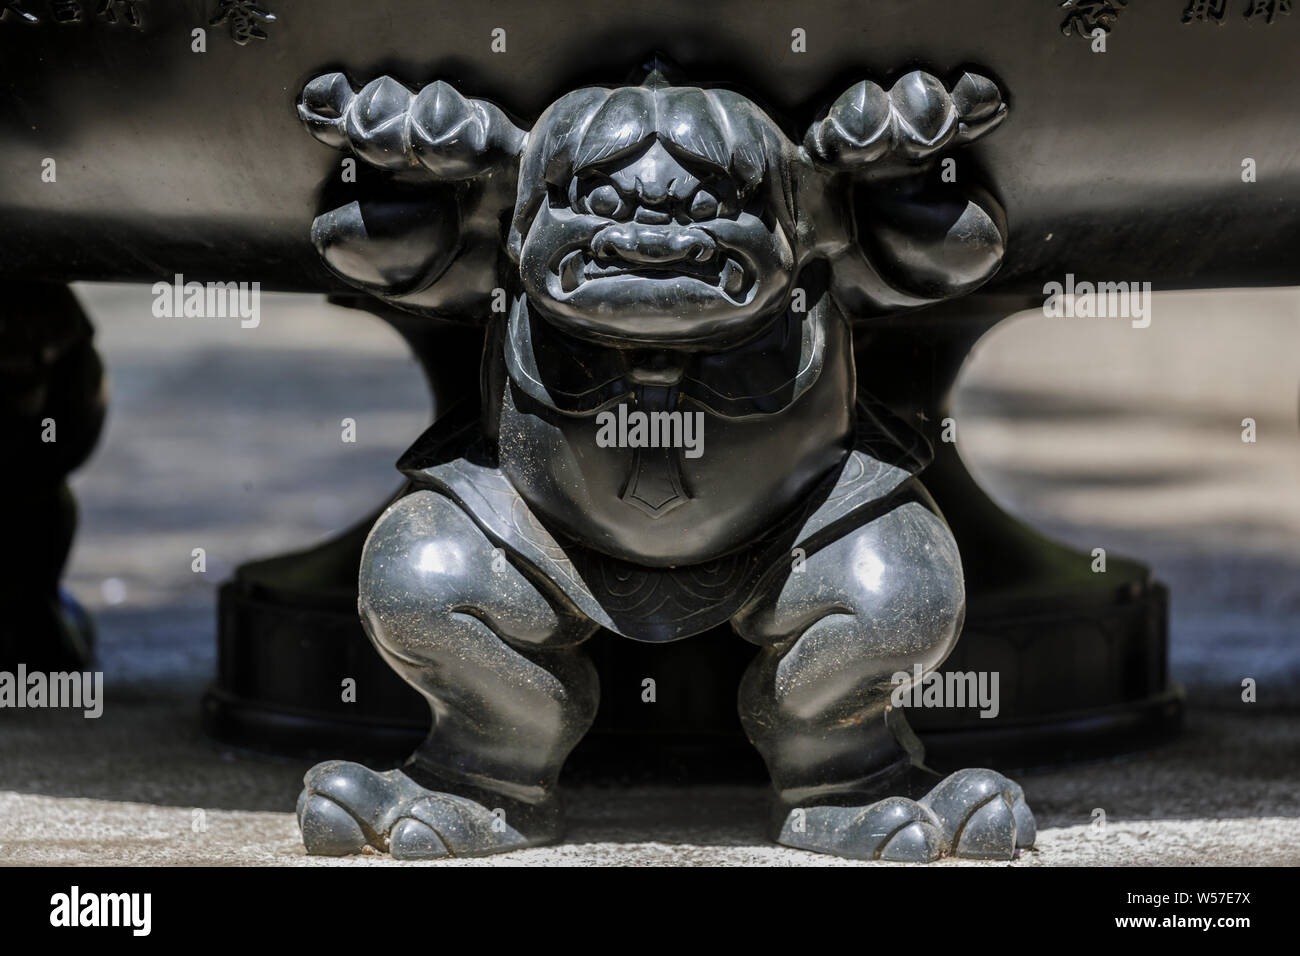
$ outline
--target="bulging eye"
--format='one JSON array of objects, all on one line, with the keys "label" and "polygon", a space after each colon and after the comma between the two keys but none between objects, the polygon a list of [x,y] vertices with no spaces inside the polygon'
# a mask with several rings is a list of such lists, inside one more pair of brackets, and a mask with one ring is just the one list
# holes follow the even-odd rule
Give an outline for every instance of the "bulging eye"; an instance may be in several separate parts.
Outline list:
[{"label": "bulging eye", "polygon": [[597,187],[588,194],[587,201],[588,208],[592,214],[606,218],[615,218],[624,205],[617,190],[612,185],[606,184]]},{"label": "bulging eye", "polygon": [[696,221],[701,221],[716,218],[719,207],[719,201],[713,194],[704,189],[700,189],[695,194],[691,201],[689,208],[689,216]]}]

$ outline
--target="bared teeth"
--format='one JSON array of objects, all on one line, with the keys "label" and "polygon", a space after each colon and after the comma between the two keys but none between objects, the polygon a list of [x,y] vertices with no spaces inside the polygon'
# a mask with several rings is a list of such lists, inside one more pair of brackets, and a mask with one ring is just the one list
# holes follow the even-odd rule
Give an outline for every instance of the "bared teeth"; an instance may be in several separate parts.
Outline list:
[{"label": "bared teeth", "polygon": [[584,264],[584,257],[581,250],[575,250],[565,256],[560,265],[559,274],[561,287],[564,292],[570,293],[576,290],[582,281],[581,271]]},{"label": "bared teeth", "polygon": [[612,262],[607,264],[588,258],[579,250],[564,256],[557,271],[563,292],[570,293],[587,280],[628,275],[661,275],[665,280],[677,277],[692,278],[714,284],[734,298],[740,299],[745,282],[744,268],[734,259],[726,258],[720,269],[709,268],[708,264],[676,262],[659,265]]},{"label": "bared teeth", "polygon": [[734,298],[739,298],[744,282],[744,271],[735,260],[728,257],[721,271],[720,282],[721,288],[729,295]]}]

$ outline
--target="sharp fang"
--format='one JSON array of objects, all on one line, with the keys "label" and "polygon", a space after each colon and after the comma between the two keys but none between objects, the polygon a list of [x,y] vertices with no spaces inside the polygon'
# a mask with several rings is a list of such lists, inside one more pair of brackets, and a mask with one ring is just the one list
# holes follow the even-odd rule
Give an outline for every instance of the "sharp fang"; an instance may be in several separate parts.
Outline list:
[{"label": "sharp fang", "polygon": [[742,289],[744,278],[744,271],[735,260],[728,258],[721,272],[721,288],[729,295],[734,298],[738,298]]},{"label": "sharp fang", "polygon": [[566,293],[570,293],[576,290],[582,281],[580,273],[583,263],[583,255],[581,250],[574,250],[562,259],[559,275],[562,290]]}]

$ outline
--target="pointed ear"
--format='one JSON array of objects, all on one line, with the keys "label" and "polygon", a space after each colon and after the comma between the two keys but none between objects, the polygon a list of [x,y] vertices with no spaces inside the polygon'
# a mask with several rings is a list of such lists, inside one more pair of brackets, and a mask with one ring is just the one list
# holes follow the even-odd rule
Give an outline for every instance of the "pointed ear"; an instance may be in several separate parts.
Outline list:
[{"label": "pointed ear", "polygon": [[889,91],[870,81],[861,81],[839,96],[820,120],[811,126],[804,137],[804,150],[810,161],[837,171],[865,170],[871,164],[891,159],[914,163],[926,160],[945,148],[963,145],[994,129],[1005,117],[1007,108],[995,83],[979,74],[965,73],[950,92],[936,77],[916,70],[900,78]]}]

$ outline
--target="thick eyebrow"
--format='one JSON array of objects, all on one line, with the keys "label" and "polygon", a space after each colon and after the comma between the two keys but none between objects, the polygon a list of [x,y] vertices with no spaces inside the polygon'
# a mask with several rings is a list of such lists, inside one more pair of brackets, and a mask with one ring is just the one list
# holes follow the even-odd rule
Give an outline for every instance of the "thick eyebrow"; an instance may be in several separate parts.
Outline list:
[{"label": "thick eyebrow", "polygon": [[660,142],[666,151],[684,167],[701,179],[705,178],[698,174],[697,170],[702,170],[713,178],[726,178],[735,180],[739,185],[742,179],[733,169],[721,164],[710,158],[693,152],[688,148],[665,137],[660,137]]},{"label": "thick eyebrow", "polygon": [[697,170],[706,170],[710,176],[733,178],[738,181],[742,179],[735,170],[674,141],[663,133],[650,132],[640,140],[609,154],[575,164],[574,169],[575,176],[591,170],[604,170],[611,167],[617,169],[627,162],[628,157],[644,149],[652,140],[657,142],[675,159],[700,179]]},{"label": "thick eyebrow", "polygon": [[583,162],[575,163],[571,174],[573,178],[590,174],[594,171],[608,176],[624,166],[631,157],[647,147],[647,144],[656,138],[655,133],[650,133],[639,140],[615,151]]}]

